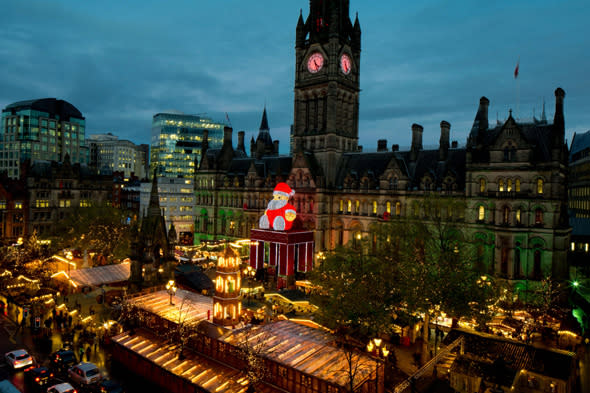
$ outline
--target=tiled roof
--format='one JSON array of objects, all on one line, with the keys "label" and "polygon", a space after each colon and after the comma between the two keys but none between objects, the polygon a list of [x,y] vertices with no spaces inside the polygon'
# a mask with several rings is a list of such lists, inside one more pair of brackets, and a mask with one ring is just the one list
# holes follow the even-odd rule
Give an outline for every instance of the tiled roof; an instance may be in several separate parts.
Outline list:
[{"label": "tiled roof", "polygon": [[581,151],[585,149],[590,149],[590,131],[579,134],[575,133],[571,144],[570,151],[570,161],[572,160],[572,156]]}]

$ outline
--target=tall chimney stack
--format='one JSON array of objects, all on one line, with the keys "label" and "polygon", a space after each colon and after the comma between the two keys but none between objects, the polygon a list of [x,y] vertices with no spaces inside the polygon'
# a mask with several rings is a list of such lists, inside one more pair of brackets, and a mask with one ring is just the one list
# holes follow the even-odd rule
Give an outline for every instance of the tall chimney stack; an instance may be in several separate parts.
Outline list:
[{"label": "tall chimney stack", "polygon": [[488,118],[488,114],[489,100],[485,96],[481,97],[478,109],[472,128],[471,133],[476,136],[481,132],[486,131],[489,127]]},{"label": "tall chimney stack", "polygon": [[245,153],[244,139],[245,137],[245,131],[239,131],[238,134],[238,140],[237,149],[238,151],[242,151]]},{"label": "tall chimney stack", "polygon": [[422,150],[422,140],[423,128],[421,125],[414,123],[412,126],[412,140],[410,156],[410,161],[416,161],[419,151]]},{"label": "tall chimney stack", "polygon": [[224,129],[223,145],[226,146],[231,146],[232,144],[232,133],[233,129],[231,127],[225,126]]},{"label": "tall chimney stack", "polygon": [[387,140],[385,139],[379,139],[378,142],[377,151],[379,152],[383,151],[387,151]]},{"label": "tall chimney stack", "polygon": [[562,88],[558,87],[555,91],[556,103],[554,119],[554,126],[558,127],[559,130],[563,132],[565,128],[565,123],[564,118],[563,107],[565,92]]},{"label": "tall chimney stack", "polygon": [[445,161],[448,156],[448,151],[450,143],[450,128],[451,126],[449,122],[443,120],[440,124],[441,134],[439,144],[439,161]]}]

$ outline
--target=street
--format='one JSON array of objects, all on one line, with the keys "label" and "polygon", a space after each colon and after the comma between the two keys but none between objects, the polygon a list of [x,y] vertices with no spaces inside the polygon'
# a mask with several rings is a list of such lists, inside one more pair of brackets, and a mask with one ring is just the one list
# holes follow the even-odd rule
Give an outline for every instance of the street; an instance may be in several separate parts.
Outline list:
[{"label": "street", "polygon": [[[35,339],[29,328],[19,329],[3,315],[0,318],[0,353],[2,357],[0,361],[0,380],[6,378],[19,390],[24,393],[38,393],[39,391],[25,383],[25,373],[21,370],[15,371],[4,361],[4,354],[12,350],[24,348],[35,358],[38,364],[49,368],[49,354],[61,348],[61,336],[60,332],[54,332],[51,336],[52,343],[50,352],[46,352],[41,348],[40,341]],[[149,391],[158,393],[163,391],[155,389],[153,385],[148,384],[142,379],[134,375],[130,375],[122,365],[112,366],[108,349],[97,345],[96,350],[89,353],[89,361],[96,364],[102,373],[104,379],[111,379],[119,383],[127,393],[137,393]],[[93,389],[85,389],[72,383],[65,375],[57,376],[56,384],[60,380],[71,383],[80,392],[93,392]],[[78,357],[77,347],[74,345],[74,351]],[[83,361],[88,361],[85,354]]]}]

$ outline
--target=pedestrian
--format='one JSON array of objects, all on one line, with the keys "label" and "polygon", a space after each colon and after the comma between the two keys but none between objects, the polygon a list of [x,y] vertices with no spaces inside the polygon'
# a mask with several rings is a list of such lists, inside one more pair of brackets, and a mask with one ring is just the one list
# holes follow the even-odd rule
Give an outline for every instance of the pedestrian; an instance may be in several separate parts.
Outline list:
[{"label": "pedestrian", "polygon": [[82,344],[81,344],[78,349],[80,362],[84,361],[83,360],[83,357],[85,352]]},{"label": "pedestrian", "polygon": [[89,345],[86,349],[86,360],[89,361],[90,361],[91,349],[91,348]]},{"label": "pedestrian", "polygon": [[98,342],[98,337],[96,334],[93,339],[94,352],[95,351],[96,353]]}]

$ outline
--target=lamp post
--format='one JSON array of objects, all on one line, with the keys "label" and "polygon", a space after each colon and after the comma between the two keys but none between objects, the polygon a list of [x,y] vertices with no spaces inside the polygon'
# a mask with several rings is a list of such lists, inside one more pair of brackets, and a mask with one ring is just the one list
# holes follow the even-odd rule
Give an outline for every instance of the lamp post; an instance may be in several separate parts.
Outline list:
[{"label": "lamp post", "polygon": [[172,302],[172,298],[175,294],[177,289],[175,285],[175,281],[173,280],[169,280],[166,286],[166,289],[169,295],[170,299],[169,303],[171,306],[175,304]]},{"label": "lamp post", "polygon": [[378,377],[379,369],[379,360],[383,360],[384,370],[384,378],[385,376],[385,363],[390,352],[390,351],[383,342],[381,338],[372,338],[367,345],[367,349],[369,353],[376,357],[377,357],[376,376],[375,380],[376,382],[376,390],[378,393],[380,392],[379,387]]},{"label": "lamp post", "polygon": [[246,275],[248,282],[248,290],[246,294],[248,300],[246,304],[250,305],[250,300],[252,293],[252,281],[256,273],[256,272],[249,264],[245,270],[244,269],[244,274]]}]

